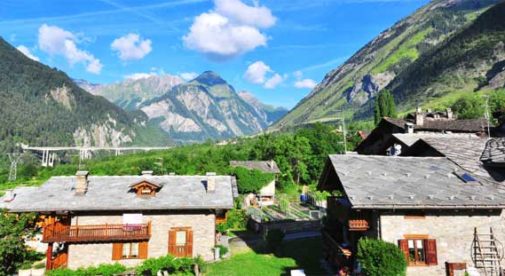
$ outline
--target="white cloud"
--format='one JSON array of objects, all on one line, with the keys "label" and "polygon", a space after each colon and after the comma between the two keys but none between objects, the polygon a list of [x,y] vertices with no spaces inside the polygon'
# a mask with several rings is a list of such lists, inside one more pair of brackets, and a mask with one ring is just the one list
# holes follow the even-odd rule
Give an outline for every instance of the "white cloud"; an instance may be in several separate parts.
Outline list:
[{"label": "white cloud", "polygon": [[24,54],[24,55],[33,60],[38,61],[39,61],[39,58],[32,54],[28,47],[27,47],[23,45],[19,45],[17,48],[17,50],[18,50]]},{"label": "white cloud", "polygon": [[303,89],[313,89],[317,84],[314,80],[310,79],[303,79],[301,80],[297,80],[294,85],[296,88]]},{"label": "white cloud", "polygon": [[144,79],[154,76],[157,76],[158,74],[154,72],[149,72],[151,73],[135,73],[128,75],[124,76],[125,79],[133,80],[137,80]]},{"label": "white cloud", "polygon": [[285,77],[281,76],[280,74],[276,73],[269,79],[264,83],[264,88],[269,89],[273,89],[275,88],[285,80]]},{"label": "white cloud", "polygon": [[72,33],[56,26],[50,26],[44,23],[39,29],[39,33],[38,42],[40,50],[41,50],[51,55],[60,55],[66,58],[70,65],[73,65],[77,63],[84,63],[87,71],[95,74],[99,74],[103,66],[100,61],[91,54],[78,48],[77,46],[78,40],[76,36]]},{"label": "white cloud", "polygon": [[259,5],[249,6],[243,3],[239,0],[215,0],[215,9],[209,12],[203,13],[196,17],[188,33],[183,38],[184,44],[187,48],[201,52],[215,58],[224,59],[230,58],[252,50],[261,46],[266,46],[267,42],[267,36],[260,31],[260,29],[274,26],[276,20],[273,16],[268,8]]},{"label": "white cloud", "polygon": [[198,75],[198,73],[194,72],[184,72],[180,74],[180,77],[186,81],[192,80],[196,78]]},{"label": "white cloud", "polygon": [[141,59],[151,52],[152,49],[151,44],[151,40],[147,39],[142,39],[138,34],[130,33],[114,40],[111,45],[111,49],[118,52],[119,58],[124,61],[133,60],[137,60]]},{"label": "white cloud", "polygon": [[257,61],[249,65],[244,75],[244,78],[248,81],[255,84],[261,84],[265,82],[266,74],[270,72],[272,72],[271,68],[262,61]]},{"label": "white cloud", "polygon": [[300,70],[296,71],[292,74],[295,76],[296,80],[294,84],[294,87],[300,89],[312,89],[317,85],[316,81],[307,78],[303,79],[303,72]]},{"label": "white cloud", "polygon": [[273,26],[276,22],[276,18],[272,14],[270,10],[264,6],[259,6],[256,2],[254,7],[250,6],[243,3],[239,0],[215,0],[215,11],[220,14],[231,19],[239,24],[242,24],[252,26],[256,26],[260,28],[268,28]]}]

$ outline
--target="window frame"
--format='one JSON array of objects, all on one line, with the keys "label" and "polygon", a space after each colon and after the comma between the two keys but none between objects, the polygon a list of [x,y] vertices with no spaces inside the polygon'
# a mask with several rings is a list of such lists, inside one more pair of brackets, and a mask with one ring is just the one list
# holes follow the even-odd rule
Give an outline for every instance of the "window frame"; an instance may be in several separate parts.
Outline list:
[{"label": "window frame", "polygon": [[[427,253],[425,245],[426,243],[426,239],[425,239],[406,238],[407,244],[407,246],[411,240],[413,244],[414,256],[414,260],[413,262],[410,258],[410,251],[411,247],[409,245],[408,248],[408,254],[409,258],[407,261],[409,266],[424,266],[428,265],[427,260]],[[421,242],[422,250],[424,258],[424,261],[420,261],[418,253],[419,249],[418,250],[417,243],[419,241]]]},{"label": "window frame", "polygon": [[[140,259],[140,242],[125,242],[127,243],[122,243],[121,250],[121,259],[125,260],[130,259]],[[132,255],[133,247],[134,243],[137,247],[136,251],[138,255],[134,256]],[[125,246],[129,247],[129,251],[128,255],[125,256],[123,253],[124,253]]]}]

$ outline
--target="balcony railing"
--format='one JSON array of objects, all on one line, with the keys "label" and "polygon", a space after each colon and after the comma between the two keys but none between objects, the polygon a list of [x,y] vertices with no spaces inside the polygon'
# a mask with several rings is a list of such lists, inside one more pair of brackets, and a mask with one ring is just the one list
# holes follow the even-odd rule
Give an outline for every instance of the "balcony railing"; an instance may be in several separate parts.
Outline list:
[{"label": "balcony railing", "polygon": [[349,219],[349,231],[367,231],[370,227],[368,221],[365,219]]},{"label": "balcony railing", "polygon": [[149,240],[151,233],[151,223],[143,224],[137,224],[133,225],[129,224],[113,224],[91,225],[66,226],[57,222],[46,226],[44,228],[42,241],[47,243],[52,242],[89,242],[112,241],[130,241]]}]

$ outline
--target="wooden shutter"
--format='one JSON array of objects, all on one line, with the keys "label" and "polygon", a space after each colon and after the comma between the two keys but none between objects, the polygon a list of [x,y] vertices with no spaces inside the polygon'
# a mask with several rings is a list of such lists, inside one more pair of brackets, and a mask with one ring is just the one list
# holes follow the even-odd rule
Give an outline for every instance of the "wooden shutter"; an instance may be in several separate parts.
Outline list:
[{"label": "wooden shutter", "polygon": [[170,230],[169,231],[168,248],[168,253],[173,256],[177,255],[176,254],[176,230],[172,230],[174,229]]},{"label": "wooden shutter", "polygon": [[404,254],[405,259],[408,264],[409,262],[409,255],[408,240],[404,239],[400,239],[402,240],[398,240],[398,245],[400,249]]},{"label": "wooden shutter", "polygon": [[123,244],[121,243],[113,243],[112,250],[112,260],[121,260],[122,258]]},{"label": "wooden shutter", "polygon": [[148,255],[148,242],[146,241],[139,243],[139,259],[147,259]]},{"label": "wooden shutter", "polygon": [[192,257],[193,255],[193,231],[190,229],[188,229],[186,233],[186,253],[187,257]]},{"label": "wooden shutter", "polygon": [[436,240],[434,239],[426,239],[428,240],[424,240],[424,245],[426,253],[426,263],[429,265],[438,265],[437,255]]}]

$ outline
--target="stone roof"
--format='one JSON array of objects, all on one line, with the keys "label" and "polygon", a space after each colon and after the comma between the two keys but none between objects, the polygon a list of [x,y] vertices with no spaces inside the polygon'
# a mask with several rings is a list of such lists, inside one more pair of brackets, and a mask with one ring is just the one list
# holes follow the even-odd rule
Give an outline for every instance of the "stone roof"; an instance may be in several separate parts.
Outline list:
[{"label": "stone roof", "polygon": [[[415,125],[414,128],[417,131],[438,131],[467,132],[471,132],[475,133],[484,131],[487,123],[486,119],[457,119],[453,120],[447,119],[424,119],[423,125]],[[392,124],[402,128],[405,127],[405,123],[415,123],[415,121],[402,119],[396,119],[385,117],[383,119]]]},{"label": "stone roof", "polygon": [[230,161],[230,166],[235,167],[241,167],[249,169],[254,169],[259,170],[266,173],[272,173],[276,174],[280,173],[280,171],[275,161],[273,160],[269,160],[267,161]]},{"label": "stone roof", "polygon": [[411,146],[421,139],[431,139],[429,138],[438,139],[450,139],[448,140],[461,139],[481,139],[480,137],[472,133],[415,133],[396,133],[392,135],[398,140],[409,147]]},{"label": "stone roof", "polygon": [[401,157],[358,155],[330,155],[331,164],[338,176],[345,193],[353,208],[360,209],[490,209],[505,207],[505,191],[497,189],[489,185],[485,185],[478,181],[465,182],[462,175],[467,172],[447,158],[443,157]]},{"label": "stone roof", "polygon": [[493,165],[505,165],[505,138],[493,138],[495,139],[491,139],[487,142],[480,158],[480,160],[486,164]]},{"label": "stone roof", "polygon": [[[0,208],[6,208],[13,212],[32,212],[67,211],[101,211],[152,210],[217,209],[229,209],[233,208],[234,190],[233,183],[236,183],[233,176],[215,176],[215,192],[206,192],[206,176],[88,176],[88,188],[86,194],[81,196],[75,195],[76,177],[72,176],[60,176],[51,178],[40,187],[19,187],[14,190],[15,196],[13,201],[6,202],[0,197]],[[131,189],[130,185],[144,180],[156,183],[162,187],[154,197],[141,198],[137,196]]]}]

